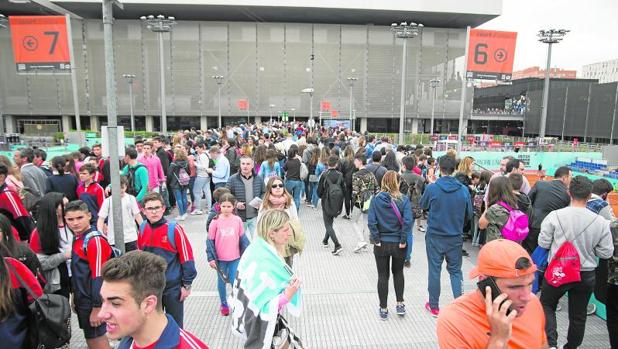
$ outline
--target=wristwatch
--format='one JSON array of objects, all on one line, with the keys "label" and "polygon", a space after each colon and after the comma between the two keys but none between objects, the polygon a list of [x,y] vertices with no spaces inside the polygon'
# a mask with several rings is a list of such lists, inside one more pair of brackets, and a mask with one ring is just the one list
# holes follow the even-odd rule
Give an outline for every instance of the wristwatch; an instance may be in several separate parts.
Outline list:
[{"label": "wristwatch", "polygon": [[191,284],[186,284],[188,285],[183,285],[184,288],[188,291],[190,291],[192,286]]}]

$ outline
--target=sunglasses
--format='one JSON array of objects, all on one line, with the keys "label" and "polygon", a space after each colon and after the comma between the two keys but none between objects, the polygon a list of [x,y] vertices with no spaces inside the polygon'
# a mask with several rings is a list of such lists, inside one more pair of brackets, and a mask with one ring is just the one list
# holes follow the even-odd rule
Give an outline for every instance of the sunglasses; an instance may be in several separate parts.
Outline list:
[{"label": "sunglasses", "polygon": [[271,188],[275,189],[273,188],[284,188],[284,184],[280,183],[282,184],[273,184],[272,183]]}]

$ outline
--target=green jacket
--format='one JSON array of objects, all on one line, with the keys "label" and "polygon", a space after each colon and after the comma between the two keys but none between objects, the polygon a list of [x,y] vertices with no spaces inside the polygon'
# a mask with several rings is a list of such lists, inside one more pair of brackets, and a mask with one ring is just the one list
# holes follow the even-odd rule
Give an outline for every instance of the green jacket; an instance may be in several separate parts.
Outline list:
[{"label": "green jacket", "polygon": [[[135,171],[134,187],[137,192],[136,198],[138,202],[142,203],[143,197],[148,193],[148,173],[147,168],[142,164],[138,163],[130,168],[135,168],[139,166]],[[129,169],[129,165],[125,165],[121,172],[122,175],[127,176]]]}]

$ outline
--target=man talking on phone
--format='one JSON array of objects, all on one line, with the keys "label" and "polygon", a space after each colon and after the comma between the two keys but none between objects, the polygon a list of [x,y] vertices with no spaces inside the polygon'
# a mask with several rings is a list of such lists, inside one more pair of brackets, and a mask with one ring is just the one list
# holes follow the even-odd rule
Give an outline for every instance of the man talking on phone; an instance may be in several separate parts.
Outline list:
[{"label": "man talking on phone", "polygon": [[477,265],[470,273],[470,278],[479,278],[478,289],[460,297],[441,311],[437,323],[437,336],[441,349],[481,348],[496,349],[510,348],[527,349],[548,348],[545,332],[545,317],[540,301],[531,291],[536,266],[532,262],[530,257],[523,247],[512,241],[499,239],[490,242],[481,249],[478,256]]}]

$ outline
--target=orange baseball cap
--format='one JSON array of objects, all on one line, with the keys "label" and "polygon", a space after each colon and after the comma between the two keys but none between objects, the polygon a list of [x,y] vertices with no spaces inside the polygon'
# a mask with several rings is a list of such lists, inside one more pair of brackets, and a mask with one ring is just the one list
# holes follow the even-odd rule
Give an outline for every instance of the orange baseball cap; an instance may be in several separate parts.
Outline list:
[{"label": "orange baseball cap", "polygon": [[[472,279],[482,275],[503,278],[516,278],[534,273],[537,269],[527,251],[520,245],[513,241],[502,239],[498,239],[490,242],[483,246],[480,251],[477,260],[477,266],[470,271],[469,276]],[[516,263],[521,257],[530,260],[531,267],[525,269],[516,269]]]}]

